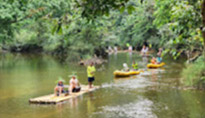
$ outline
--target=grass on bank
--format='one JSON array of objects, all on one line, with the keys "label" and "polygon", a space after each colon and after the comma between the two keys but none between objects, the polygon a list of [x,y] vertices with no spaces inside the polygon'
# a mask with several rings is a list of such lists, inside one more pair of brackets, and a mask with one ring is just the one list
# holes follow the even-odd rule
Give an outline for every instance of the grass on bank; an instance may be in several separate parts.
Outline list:
[{"label": "grass on bank", "polygon": [[202,56],[198,58],[194,63],[188,64],[187,63],[187,67],[182,71],[182,83],[187,86],[190,86],[195,87],[199,89],[205,89],[205,58]]}]

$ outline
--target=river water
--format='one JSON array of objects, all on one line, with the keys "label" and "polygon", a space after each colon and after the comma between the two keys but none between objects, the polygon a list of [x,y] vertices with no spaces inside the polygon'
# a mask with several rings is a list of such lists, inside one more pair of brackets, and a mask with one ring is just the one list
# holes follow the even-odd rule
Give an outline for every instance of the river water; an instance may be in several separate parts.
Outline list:
[{"label": "river water", "polygon": [[[68,84],[69,79],[68,76],[74,72],[77,72],[78,78],[81,84],[87,84],[86,67],[78,65],[76,62],[63,62],[50,56],[43,55],[15,54],[0,54],[0,118],[205,118],[205,94],[203,91],[193,90],[183,90],[180,84],[180,74],[184,66],[184,60],[182,59],[175,61],[170,57],[165,57],[164,60],[166,67],[159,69],[146,69],[146,65],[149,58],[143,58],[138,55],[140,54],[121,53],[117,54],[113,54],[108,57],[108,62],[103,65],[95,67],[97,68],[95,85],[100,85],[103,87],[91,93],[89,93],[56,105],[41,105],[29,104],[28,100],[31,98],[40,96],[52,93],[55,85],[55,82],[59,76],[63,77]],[[123,78],[115,79],[112,74],[114,70],[121,68],[124,62],[131,64],[133,60],[137,61],[140,68],[145,69],[145,72],[139,75],[128,78]]]}]

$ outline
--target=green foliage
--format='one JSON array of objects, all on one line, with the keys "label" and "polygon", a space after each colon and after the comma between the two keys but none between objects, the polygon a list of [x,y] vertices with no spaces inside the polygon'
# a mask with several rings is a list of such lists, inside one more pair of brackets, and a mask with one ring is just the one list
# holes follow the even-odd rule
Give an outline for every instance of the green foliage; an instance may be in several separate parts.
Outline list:
[{"label": "green foliage", "polygon": [[185,85],[190,86],[194,86],[199,88],[203,88],[204,90],[205,86],[205,66],[204,61],[205,63],[205,58],[203,57],[199,57],[196,62],[195,62],[191,64],[187,64],[187,68],[183,70],[182,75],[182,79],[183,77],[182,81]]},{"label": "green foliage", "polygon": [[104,15],[108,16],[111,10],[116,10],[116,9],[121,11],[122,13],[126,8],[129,14],[131,14],[134,10],[134,9],[133,5],[126,6],[126,4],[130,1],[128,0],[76,0],[75,2],[77,7],[81,8],[82,10],[82,17],[86,17],[87,19],[92,20],[99,16],[103,16]]},{"label": "green foliage", "polygon": [[153,14],[154,2],[151,0],[149,2],[142,4],[139,2],[130,1],[127,5],[128,7],[130,3],[131,4],[135,7],[132,8],[135,9],[131,16],[129,13],[129,11],[123,11],[121,15],[117,15],[119,14],[115,12],[111,12],[111,14],[114,18],[115,16],[114,23],[114,27],[113,25],[115,32],[114,30],[116,37],[117,35],[117,39],[115,43],[122,47],[125,47],[125,44],[128,43],[137,48],[142,47],[142,46],[144,42],[148,42],[152,44],[157,47],[158,45],[159,39],[157,35],[157,30],[156,28],[152,23],[154,19]]},{"label": "green foliage", "polygon": [[29,0],[29,2],[25,0],[5,0],[0,2],[0,39],[1,43],[4,43],[8,41],[8,40],[12,40],[15,30],[19,30],[23,26],[29,24],[30,24],[31,20],[33,21],[44,18],[48,17],[57,17],[61,16],[70,8],[68,3],[69,3],[70,0],[57,0],[59,1],[51,0]]},{"label": "green foliage", "polygon": [[178,1],[172,0],[166,1],[168,0],[157,0],[156,3],[156,10],[154,14],[156,18],[155,19],[153,23],[157,26],[160,35],[164,45],[164,47],[168,48],[175,59],[183,52],[184,52],[188,55],[187,56],[189,60],[191,54],[195,51],[197,51],[202,52],[203,48],[203,40],[200,29],[199,29],[202,23],[201,20],[202,19],[201,14],[201,6],[202,0],[197,1],[193,0],[188,0],[190,1],[184,0]]},{"label": "green foliage", "polygon": [[153,23],[159,28],[163,26],[164,24],[169,23],[171,19],[170,20],[171,15],[171,11],[170,13],[172,6],[174,6],[175,0],[156,0],[155,6],[155,10],[156,9],[154,13],[155,19]]},{"label": "green foliage", "polygon": [[[61,54],[63,58],[67,56],[74,60],[84,58],[89,58],[95,54],[102,54],[106,47],[116,45],[121,48],[127,48],[126,44],[132,45],[139,50],[142,46],[145,41],[154,48],[165,47],[163,54],[170,53],[175,60],[182,54],[186,54],[189,60],[194,52],[202,53],[202,50],[205,49],[203,45],[204,41],[202,37],[202,33],[200,28],[202,24],[201,8],[202,0],[122,0],[4,0],[0,2],[0,48],[6,50],[23,52],[24,51],[42,51],[54,54]],[[187,69],[183,71],[183,77],[187,79],[182,81],[187,85],[201,86],[204,82],[204,68],[203,59],[200,58],[197,62],[189,65]]]},{"label": "green foliage", "polygon": [[105,47],[117,45],[121,48],[127,48],[126,45],[128,43],[138,49],[141,48],[144,42],[148,42],[153,48],[166,47],[166,52],[171,54],[176,59],[181,54],[185,52],[189,55],[195,51],[201,52],[203,48],[203,41],[199,27],[201,26],[201,17],[200,12],[202,0],[182,0],[178,1],[174,0],[97,0],[37,0],[17,0],[19,1],[11,0],[5,0],[0,2],[0,45],[3,49],[19,51],[27,49],[26,47],[32,46],[41,49],[46,52],[51,52],[51,53],[68,55],[72,52],[77,57],[92,55],[100,50],[105,50]]}]

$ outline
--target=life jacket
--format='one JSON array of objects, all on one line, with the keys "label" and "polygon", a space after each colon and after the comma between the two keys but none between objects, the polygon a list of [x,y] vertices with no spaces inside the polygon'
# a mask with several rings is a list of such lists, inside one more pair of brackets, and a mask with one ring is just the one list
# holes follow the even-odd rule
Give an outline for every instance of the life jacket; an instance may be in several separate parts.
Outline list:
[{"label": "life jacket", "polygon": [[136,63],[137,64],[132,64],[133,69],[138,69],[138,64]]},{"label": "life jacket", "polygon": [[156,64],[156,60],[154,59],[152,59],[151,62],[152,64]]}]

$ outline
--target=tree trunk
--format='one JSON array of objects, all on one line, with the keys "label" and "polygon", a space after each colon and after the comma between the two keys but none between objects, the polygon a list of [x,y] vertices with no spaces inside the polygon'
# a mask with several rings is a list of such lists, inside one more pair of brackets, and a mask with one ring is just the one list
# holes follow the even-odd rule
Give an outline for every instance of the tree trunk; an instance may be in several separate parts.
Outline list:
[{"label": "tree trunk", "polygon": [[202,5],[202,29],[203,43],[203,54],[205,58],[205,0],[203,0]]}]

